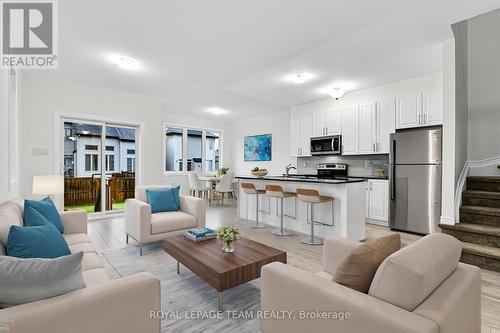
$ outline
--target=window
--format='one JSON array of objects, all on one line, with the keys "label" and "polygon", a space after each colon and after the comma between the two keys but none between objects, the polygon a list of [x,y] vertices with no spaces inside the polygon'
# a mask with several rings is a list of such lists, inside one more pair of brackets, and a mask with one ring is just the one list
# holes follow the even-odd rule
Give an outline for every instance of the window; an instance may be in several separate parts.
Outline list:
[{"label": "window", "polygon": [[176,128],[166,127],[165,132],[165,171],[182,171],[183,169],[182,161],[183,161],[183,128]]},{"label": "window", "polygon": [[113,146],[106,146],[106,151],[114,151],[115,147]]},{"label": "window", "polygon": [[97,152],[98,148],[98,145],[85,145],[85,150],[96,150]]},{"label": "window", "polygon": [[215,171],[220,168],[219,161],[220,157],[219,155],[220,151],[219,146],[220,145],[219,134],[215,132],[206,132],[206,140],[205,161],[206,159],[205,166],[205,172],[211,172]]},{"label": "window", "polygon": [[106,171],[113,171],[115,170],[114,165],[114,157],[116,157],[112,154],[107,154],[106,157]]},{"label": "window", "polygon": [[202,135],[203,135],[202,131],[187,129],[187,159],[188,157],[187,171],[202,170]]},{"label": "window", "polygon": [[98,155],[96,154],[85,154],[85,171],[98,171]]},{"label": "window", "polygon": [[71,137],[73,133],[73,132],[72,128],[64,128],[64,132],[65,138]]},{"label": "window", "polygon": [[127,154],[130,155],[135,155],[135,149],[127,149]]},{"label": "window", "polygon": [[165,125],[165,172],[180,171],[186,171],[203,170],[209,172],[213,172],[220,168],[220,148],[222,136],[222,132],[207,130],[190,128],[172,127]]},{"label": "window", "polygon": [[135,172],[135,158],[133,157],[128,157],[127,160],[127,172]]}]

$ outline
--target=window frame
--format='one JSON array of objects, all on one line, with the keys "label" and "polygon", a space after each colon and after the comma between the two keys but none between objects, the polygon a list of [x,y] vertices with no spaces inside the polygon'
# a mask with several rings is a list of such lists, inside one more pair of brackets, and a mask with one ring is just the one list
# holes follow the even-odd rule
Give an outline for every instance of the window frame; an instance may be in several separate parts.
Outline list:
[{"label": "window frame", "polygon": [[[224,130],[219,129],[191,126],[166,122],[163,124],[162,137],[162,144],[163,150],[162,157],[163,155],[162,164],[163,172],[164,176],[179,175],[186,175],[191,171],[187,171],[188,149],[188,130],[201,131],[202,133],[202,152],[201,150],[202,161],[201,172],[204,174],[215,174],[215,171],[211,172],[205,171],[206,167],[206,132],[215,132],[219,134],[219,167],[223,167],[224,145]],[[165,133],[167,128],[175,128],[182,129],[183,146],[182,171],[166,171],[166,142]]]}]

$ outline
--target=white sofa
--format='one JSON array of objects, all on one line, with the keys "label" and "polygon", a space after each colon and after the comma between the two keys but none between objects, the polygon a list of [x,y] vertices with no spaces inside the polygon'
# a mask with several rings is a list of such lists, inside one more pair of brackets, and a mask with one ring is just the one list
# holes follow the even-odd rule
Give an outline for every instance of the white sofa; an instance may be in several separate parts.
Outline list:
[{"label": "white sofa", "polygon": [[[87,236],[87,213],[83,211],[60,212],[64,230],[64,237],[72,253],[84,251],[82,264],[83,278],[87,287],[64,295],[7,308],[0,310],[0,323],[13,323],[10,333],[44,333],[67,332],[75,333],[104,332],[134,333],[139,332],[160,332],[160,320],[150,319],[150,311],[160,310],[160,283],[151,273],[140,273],[113,280],[108,276],[94,247]],[[5,255],[5,246],[10,226],[14,225],[23,226],[23,200],[14,200],[0,204],[0,255]]]},{"label": "white sofa", "polygon": [[172,187],[169,185],[150,185],[136,187],[135,195],[135,199],[127,199],[125,202],[125,229],[127,237],[126,242],[130,236],[139,243],[140,251],[140,255],[142,255],[142,248],[144,244],[155,242],[162,240],[169,236],[177,234],[198,226],[205,226],[206,212],[206,203],[203,199],[180,195],[180,211],[163,212],[151,214],[151,207],[147,202],[146,189],[155,189]]},{"label": "white sofa", "polygon": [[[355,242],[343,239],[326,239],[324,246],[324,270],[314,274],[280,263],[274,263],[263,266],[261,274],[261,305],[263,311],[292,311],[298,317],[294,319],[262,319],[262,329],[263,333],[274,332],[320,332],[367,333],[379,332],[390,333],[479,333],[481,324],[481,301],[480,270],[476,267],[458,262],[461,251],[461,243],[452,237],[444,234],[431,234],[393,254],[384,261],[377,271],[368,294],[361,293],[332,281],[332,276],[347,252],[360,244]],[[350,318],[342,320],[318,319],[300,319],[300,311],[311,313],[317,310],[350,312]]]}]

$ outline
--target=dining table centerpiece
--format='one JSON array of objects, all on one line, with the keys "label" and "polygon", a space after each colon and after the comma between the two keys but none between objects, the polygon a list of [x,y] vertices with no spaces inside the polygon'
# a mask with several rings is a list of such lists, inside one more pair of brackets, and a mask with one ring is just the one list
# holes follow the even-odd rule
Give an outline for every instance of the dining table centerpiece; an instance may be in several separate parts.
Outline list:
[{"label": "dining table centerpiece", "polygon": [[223,241],[223,246],[222,250],[225,252],[231,253],[235,251],[235,242],[239,239],[239,235],[240,233],[238,227],[234,226],[226,226],[219,228],[217,231],[217,237]]}]

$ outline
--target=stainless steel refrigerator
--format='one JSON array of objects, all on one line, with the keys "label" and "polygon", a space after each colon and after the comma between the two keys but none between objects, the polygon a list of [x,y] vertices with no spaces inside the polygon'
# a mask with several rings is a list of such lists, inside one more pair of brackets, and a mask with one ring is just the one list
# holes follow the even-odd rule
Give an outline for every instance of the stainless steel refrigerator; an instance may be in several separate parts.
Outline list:
[{"label": "stainless steel refrigerator", "polygon": [[422,234],[426,234],[436,231],[440,219],[441,211],[442,148],[442,128],[433,128],[415,129],[399,131],[391,135],[390,164],[390,228]]}]

